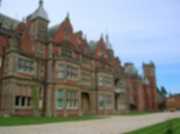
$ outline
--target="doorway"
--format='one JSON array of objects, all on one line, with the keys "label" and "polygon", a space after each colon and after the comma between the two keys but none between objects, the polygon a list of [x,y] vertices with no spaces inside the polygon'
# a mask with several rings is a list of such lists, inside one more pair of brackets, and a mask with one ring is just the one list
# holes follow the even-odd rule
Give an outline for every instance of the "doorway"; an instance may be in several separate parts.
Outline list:
[{"label": "doorway", "polygon": [[84,93],[84,91],[81,95],[81,110],[82,114],[90,114],[90,98],[88,93]]},{"label": "doorway", "polygon": [[118,111],[118,105],[119,95],[117,94],[115,94],[115,111]]}]

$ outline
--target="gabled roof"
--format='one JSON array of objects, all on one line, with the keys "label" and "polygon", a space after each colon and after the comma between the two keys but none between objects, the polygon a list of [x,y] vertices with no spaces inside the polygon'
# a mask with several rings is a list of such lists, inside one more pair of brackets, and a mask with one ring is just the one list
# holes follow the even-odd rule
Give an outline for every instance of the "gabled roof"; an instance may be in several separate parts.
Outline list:
[{"label": "gabled roof", "polygon": [[[98,42],[97,40],[96,50],[95,48],[96,54],[96,58],[102,58],[108,62],[109,60],[109,54],[107,46],[105,41],[102,35],[99,40]],[[103,51],[103,55],[102,53]]]},{"label": "gabled roof", "polygon": [[24,52],[31,55],[34,54],[35,50],[33,43],[32,35],[30,34],[30,30],[31,22],[25,22],[27,23],[23,23],[19,24],[16,30],[16,31],[21,33],[22,35],[20,39],[20,47],[23,51]]},{"label": "gabled roof", "polygon": [[0,14],[0,23],[1,27],[6,28],[4,29],[15,30],[17,26],[20,22],[17,20],[9,17],[1,13]]},{"label": "gabled roof", "polygon": [[107,49],[107,46],[105,41],[103,37],[102,35],[97,43],[97,47],[101,47],[102,48]]},{"label": "gabled roof", "polygon": [[52,40],[56,43],[60,43],[64,40],[67,40],[73,43],[72,39],[73,41],[74,39],[73,28],[68,15],[67,17],[66,15],[66,18],[64,20],[58,27],[56,26],[52,29],[51,33],[52,37]]}]

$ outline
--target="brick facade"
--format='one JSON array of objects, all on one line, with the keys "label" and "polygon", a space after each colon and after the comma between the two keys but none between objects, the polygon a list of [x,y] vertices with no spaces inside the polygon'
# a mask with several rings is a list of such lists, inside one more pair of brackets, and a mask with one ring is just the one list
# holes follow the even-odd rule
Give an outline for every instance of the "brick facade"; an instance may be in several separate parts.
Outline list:
[{"label": "brick facade", "polygon": [[[49,20],[41,2],[38,9],[32,14],[28,16],[25,22],[12,22],[15,20],[3,15],[1,18],[11,23],[16,24],[14,28],[5,26],[2,22],[0,29],[0,53],[1,63],[0,69],[1,73],[0,90],[0,113],[14,115],[28,115],[63,116],[70,116],[86,114],[100,114],[125,113],[131,110],[143,111],[146,110],[156,110],[156,93],[155,89],[156,85],[154,66],[144,65],[144,77],[140,76],[133,68],[133,64],[127,64],[123,66],[119,58],[114,56],[113,51],[109,43],[108,38],[104,39],[102,35],[98,41],[88,42],[81,31],[75,33],[69,17],[69,15],[57,26],[52,27],[48,29]],[[144,83],[144,78],[147,78],[148,83]]]},{"label": "brick facade", "polygon": [[170,96],[167,100],[166,105],[167,109],[171,111],[180,110],[180,95],[178,94],[176,95]]}]

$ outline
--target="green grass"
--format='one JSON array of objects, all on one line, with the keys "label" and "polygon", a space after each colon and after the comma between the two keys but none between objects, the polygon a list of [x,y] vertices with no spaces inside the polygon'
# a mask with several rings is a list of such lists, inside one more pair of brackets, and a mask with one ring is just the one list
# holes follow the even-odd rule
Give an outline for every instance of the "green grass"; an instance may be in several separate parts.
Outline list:
[{"label": "green grass", "polygon": [[58,123],[72,121],[81,121],[90,120],[101,119],[105,117],[103,117],[92,115],[83,115],[85,116],[73,117],[0,117],[0,126],[11,126],[28,125],[40,124],[53,123]]},{"label": "green grass", "polygon": [[169,120],[163,123],[156,124],[152,126],[144,128],[131,132],[127,133],[128,134],[180,134],[180,118],[176,118],[176,119]]}]

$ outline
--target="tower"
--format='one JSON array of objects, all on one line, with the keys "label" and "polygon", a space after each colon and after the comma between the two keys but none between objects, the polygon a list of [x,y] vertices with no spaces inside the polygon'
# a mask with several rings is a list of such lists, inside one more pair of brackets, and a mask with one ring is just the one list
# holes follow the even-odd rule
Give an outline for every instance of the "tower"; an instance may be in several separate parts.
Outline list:
[{"label": "tower", "polygon": [[150,62],[152,63],[147,64],[143,64],[143,70],[145,79],[147,79],[148,80],[150,85],[153,86],[157,87],[156,86],[156,80],[155,67],[154,63]]},{"label": "tower", "polygon": [[144,79],[148,80],[149,84],[148,82],[148,90],[151,90],[149,91],[145,91],[149,93],[149,97],[148,100],[151,104],[149,108],[147,108],[153,111],[157,110],[157,98],[156,83],[156,79],[155,66],[153,62],[152,62],[148,64],[143,64]]},{"label": "tower", "polygon": [[35,40],[43,41],[43,42],[47,41],[47,36],[48,26],[49,20],[48,15],[44,8],[43,4],[43,0],[40,0],[39,2],[39,6],[32,14],[27,17],[27,21],[30,27],[30,32],[33,37],[34,41]]}]

